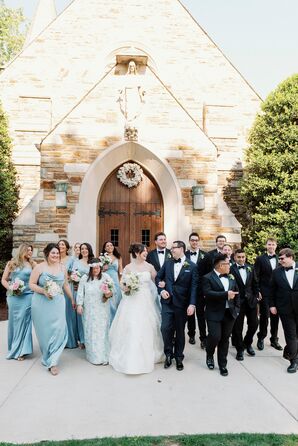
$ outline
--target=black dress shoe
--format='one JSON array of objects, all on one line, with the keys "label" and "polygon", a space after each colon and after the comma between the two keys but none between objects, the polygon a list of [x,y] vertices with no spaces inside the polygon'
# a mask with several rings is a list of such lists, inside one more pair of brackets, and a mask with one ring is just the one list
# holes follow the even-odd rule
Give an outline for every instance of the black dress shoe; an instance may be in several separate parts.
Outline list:
[{"label": "black dress shoe", "polygon": [[172,364],[172,358],[170,356],[166,356],[165,362],[164,363],[164,367],[165,369],[169,368]]},{"label": "black dress shoe", "polygon": [[244,360],[243,351],[238,351],[236,356],[236,360],[241,361],[243,361]]},{"label": "black dress shoe", "polygon": [[279,341],[271,341],[271,346],[277,350],[279,351],[283,350],[283,349],[279,343],[277,342]]},{"label": "black dress shoe", "polygon": [[181,360],[177,360],[176,358],[176,368],[178,371],[182,371],[184,369],[183,362]]},{"label": "black dress shoe", "polygon": [[228,376],[228,371],[226,367],[220,367],[220,374],[223,376]]},{"label": "black dress shoe", "polygon": [[213,356],[207,356],[206,361],[207,367],[211,370],[215,369],[214,368],[214,360]]},{"label": "black dress shoe", "polygon": [[257,347],[259,350],[263,350],[264,348],[264,341],[261,339],[260,338],[257,342]]},{"label": "black dress shoe", "polygon": [[290,365],[287,369],[287,372],[290,373],[296,373],[298,366],[297,362],[296,361],[292,361]]},{"label": "black dress shoe", "polygon": [[205,350],[206,348],[206,340],[204,340],[206,339],[202,340],[200,344],[201,348],[201,349]]},{"label": "black dress shoe", "polygon": [[255,356],[255,352],[251,345],[247,346],[246,345],[246,350],[249,355],[251,356]]},{"label": "black dress shoe", "polygon": [[195,337],[193,336],[194,337],[190,336],[189,339],[189,343],[193,345],[196,344]]}]

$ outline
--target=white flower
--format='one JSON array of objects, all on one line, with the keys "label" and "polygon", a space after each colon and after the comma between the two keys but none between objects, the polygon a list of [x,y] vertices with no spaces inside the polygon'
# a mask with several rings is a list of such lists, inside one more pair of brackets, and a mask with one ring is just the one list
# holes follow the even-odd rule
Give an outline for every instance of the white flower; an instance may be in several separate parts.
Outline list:
[{"label": "white flower", "polygon": [[127,273],[122,276],[121,283],[126,289],[124,292],[125,295],[130,295],[137,291],[139,288],[139,279],[138,275],[132,272],[128,273]]},{"label": "white flower", "polygon": [[62,290],[60,286],[54,281],[50,279],[47,279],[45,283],[44,288],[46,292],[49,296],[51,299],[55,296],[62,293]]}]

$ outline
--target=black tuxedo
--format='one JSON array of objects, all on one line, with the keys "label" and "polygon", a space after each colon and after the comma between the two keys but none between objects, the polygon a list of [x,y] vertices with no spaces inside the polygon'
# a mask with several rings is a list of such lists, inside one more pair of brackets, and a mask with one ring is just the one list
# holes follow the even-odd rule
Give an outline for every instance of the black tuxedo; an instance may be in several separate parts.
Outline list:
[{"label": "black tuxedo", "polygon": [[[257,304],[258,290],[254,278],[253,268],[249,265],[245,263],[246,278],[246,282],[244,283],[237,265],[233,264],[230,269],[230,273],[234,276],[238,287],[240,299],[240,313],[234,324],[232,335],[232,343],[236,348],[239,353],[244,350],[245,346],[252,346],[253,338],[257,330],[258,325],[257,308]],[[243,328],[245,315],[247,319],[247,332],[243,341]]]},{"label": "black tuxedo", "polygon": [[217,248],[206,253],[200,264],[200,270],[199,272],[201,276],[203,276],[207,274],[213,270],[214,266],[214,259],[217,254],[219,254],[219,250],[218,252]]},{"label": "black tuxedo", "polygon": [[[204,251],[200,249],[199,249],[198,253],[196,257],[196,262],[195,262],[198,266],[199,264],[205,257],[207,253]],[[187,250],[185,253],[186,258],[190,260],[190,256],[191,250]]]},{"label": "black tuxedo", "polygon": [[[262,299],[259,303],[260,313],[259,327],[258,338],[261,340],[265,339],[267,335],[268,321],[270,317],[270,328],[271,334],[270,341],[273,342],[278,341],[278,323],[279,319],[278,315],[272,315],[269,310],[270,289],[270,283],[273,271],[270,262],[268,255],[266,253],[262,255],[257,257],[255,262],[254,269],[254,276],[256,284],[258,291],[262,294]],[[276,261],[276,266],[278,266],[278,257],[279,256],[275,255]]]},{"label": "black tuxedo", "polygon": [[[159,258],[158,256],[157,249],[154,249],[148,253],[146,260],[148,263],[152,264],[157,272],[161,269],[161,266],[159,262]],[[165,248],[165,262],[171,258],[172,258],[171,253],[171,252],[169,249]]]},{"label": "black tuxedo", "polygon": [[[163,337],[165,354],[181,361],[184,357],[183,352],[185,344],[185,326],[187,314],[187,308],[189,304],[196,305],[197,290],[198,282],[197,268],[195,264],[186,259],[182,266],[176,281],[174,277],[174,260],[166,261],[155,278],[157,286],[160,281],[165,281],[165,289],[170,295],[168,299],[161,298],[162,310],[162,322],[161,329]],[[176,331],[174,354],[173,353],[173,339]],[[159,294],[164,289],[158,288]]]},{"label": "black tuxedo", "polygon": [[298,263],[293,267],[296,268],[294,275],[293,287],[292,289],[287,279],[285,271],[283,267],[279,267],[273,272],[271,282],[270,303],[269,301],[270,307],[276,307],[281,319],[284,331],[286,343],[286,346],[284,354],[290,361],[294,360],[298,361]]},{"label": "black tuxedo", "polygon": [[[207,356],[213,356],[216,346],[217,346],[218,367],[226,367],[229,343],[229,339],[236,319],[239,313],[240,307],[240,298],[237,294],[234,299],[228,300],[228,291],[225,291],[223,284],[214,270],[203,277],[203,291],[206,303],[206,317],[208,328],[207,344],[206,347]],[[229,290],[238,291],[238,288],[235,279],[229,274]]]}]

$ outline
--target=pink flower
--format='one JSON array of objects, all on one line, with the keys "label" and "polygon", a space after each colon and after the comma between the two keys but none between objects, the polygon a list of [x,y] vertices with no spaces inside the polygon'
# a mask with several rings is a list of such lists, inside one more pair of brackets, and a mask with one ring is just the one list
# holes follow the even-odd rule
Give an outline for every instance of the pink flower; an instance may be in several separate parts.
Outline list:
[{"label": "pink flower", "polygon": [[101,286],[101,291],[105,294],[109,292],[109,289],[107,283],[103,282]]},{"label": "pink flower", "polygon": [[18,289],[19,287],[19,283],[18,282],[14,282],[12,285],[12,288],[14,291]]}]

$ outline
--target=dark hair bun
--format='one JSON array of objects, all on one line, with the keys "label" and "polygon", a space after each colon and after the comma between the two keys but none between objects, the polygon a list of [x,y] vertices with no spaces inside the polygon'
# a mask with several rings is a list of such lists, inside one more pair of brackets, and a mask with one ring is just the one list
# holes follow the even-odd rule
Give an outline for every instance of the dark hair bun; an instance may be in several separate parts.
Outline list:
[{"label": "dark hair bun", "polygon": [[129,253],[133,256],[131,257],[136,258],[138,253],[139,254],[142,253],[146,248],[146,246],[140,243],[132,243],[129,248]]}]

